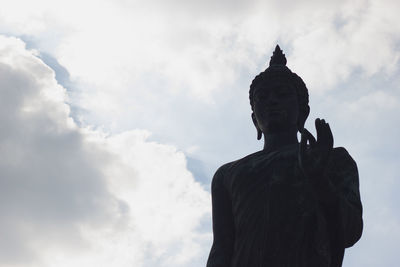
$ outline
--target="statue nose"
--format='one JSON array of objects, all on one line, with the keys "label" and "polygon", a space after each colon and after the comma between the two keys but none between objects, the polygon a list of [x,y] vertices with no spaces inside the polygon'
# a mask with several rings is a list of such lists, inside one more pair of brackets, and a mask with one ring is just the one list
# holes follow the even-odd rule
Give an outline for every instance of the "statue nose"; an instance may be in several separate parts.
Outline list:
[{"label": "statue nose", "polygon": [[269,105],[278,105],[279,101],[279,98],[277,93],[273,92],[272,91],[268,100],[270,101],[268,101]]}]

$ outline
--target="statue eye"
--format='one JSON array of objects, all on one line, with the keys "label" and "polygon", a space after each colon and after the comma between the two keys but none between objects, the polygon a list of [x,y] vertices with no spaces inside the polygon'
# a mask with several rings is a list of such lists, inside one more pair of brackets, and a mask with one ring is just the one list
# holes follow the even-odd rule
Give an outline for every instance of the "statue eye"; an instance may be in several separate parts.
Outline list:
[{"label": "statue eye", "polygon": [[282,90],[278,93],[282,96],[288,96],[292,95],[292,91],[290,90]]},{"label": "statue eye", "polygon": [[280,90],[280,95],[284,95],[285,96],[290,94],[290,92],[286,90],[282,90],[281,92]]},{"label": "statue eye", "polygon": [[259,94],[255,96],[255,101],[257,102],[264,101],[268,99],[268,95],[264,94]]},{"label": "statue eye", "polygon": [[268,98],[270,94],[270,92],[266,91],[262,92],[261,92],[255,95],[255,98],[264,99]]}]

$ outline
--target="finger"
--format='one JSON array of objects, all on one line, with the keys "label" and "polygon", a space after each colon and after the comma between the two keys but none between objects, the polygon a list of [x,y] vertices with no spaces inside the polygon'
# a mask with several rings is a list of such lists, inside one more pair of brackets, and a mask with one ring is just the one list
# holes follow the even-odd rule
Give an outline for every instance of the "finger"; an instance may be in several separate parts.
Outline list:
[{"label": "finger", "polygon": [[325,145],[331,148],[333,147],[333,136],[329,126],[329,124],[324,121],[324,135],[323,140]]},{"label": "finger", "polygon": [[321,125],[321,121],[318,117],[315,121],[315,125],[317,136],[317,143],[320,143],[321,142],[322,132]]},{"label": "finger", "polygon": [[314,146],[315,142],[316,144],[316,140],[315,138],[308,130],[304,128],[304,133],[305,133],[308,140],[309,140],[310,146]]},{"label": "finger", "polygon": [[327,123],[327,135],[329,143],[328,143],[330,148],[333,148],[334,142],[333,135],[329,125],[329,123]]},{"label": "finger", "polygon": [[321,130],[321,144],[327,145],[328,143],[328,138],[329,140],[328,135],[327,124],[323,118],[321,121],[321,126],[320,124]]}]

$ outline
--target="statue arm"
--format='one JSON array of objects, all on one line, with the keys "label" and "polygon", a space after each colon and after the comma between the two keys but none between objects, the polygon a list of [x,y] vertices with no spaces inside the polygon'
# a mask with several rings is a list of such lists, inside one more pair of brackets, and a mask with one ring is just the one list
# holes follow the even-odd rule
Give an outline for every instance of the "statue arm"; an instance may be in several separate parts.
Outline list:
[{"label": "statue arm", "polygon": [[212,203],[213,237],[213,243],[207,263],[207,267],[229,267],[231,262],[234,238],[234,230],[232,210],[231,199],[229,194],[224,184],[224,166],[222,166],[216,173],[213,178],[211,187]]},{"label": "statue arm", "polygon": [[334,149],[328,168],[327,174],[329,183],[329,188],[319,188],[319,198],[330,229],[331,235],[334,239],[334,243],[339,244],[345,248],[350,247],[356,243],[361,237],[363,227],[362,212],[362,206],[360,198],[359,185],[359,180],[357,166],[355,162],[344,148],[340,147]]}]

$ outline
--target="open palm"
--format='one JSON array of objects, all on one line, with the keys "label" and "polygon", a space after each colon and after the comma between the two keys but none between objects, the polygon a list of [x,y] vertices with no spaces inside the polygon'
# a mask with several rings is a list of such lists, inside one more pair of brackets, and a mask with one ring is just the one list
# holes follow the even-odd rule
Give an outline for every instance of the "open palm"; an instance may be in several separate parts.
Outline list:
[{"label": "open palm", "polygon": [[305,176],[313,180],[324,175],[325,170],[328,163],[331,152],[333,148],[333,136],[329,124],[325,122],[325,120],[317,118],[315,121],[315,125],[317,134],[317,141],[314,137],[308,130],[304,128],[301,134],[301,139],[299,151],[299,165]]}]

